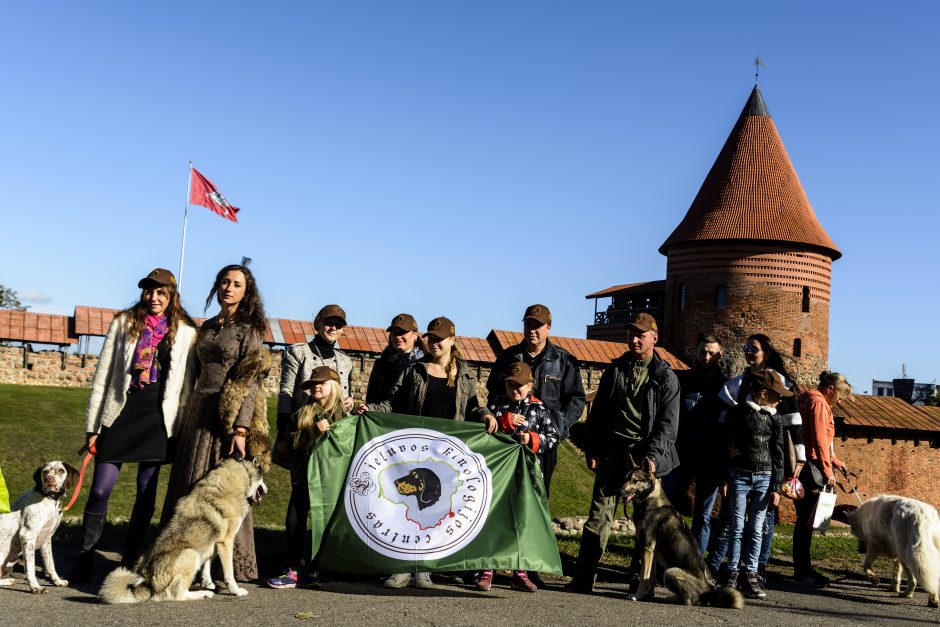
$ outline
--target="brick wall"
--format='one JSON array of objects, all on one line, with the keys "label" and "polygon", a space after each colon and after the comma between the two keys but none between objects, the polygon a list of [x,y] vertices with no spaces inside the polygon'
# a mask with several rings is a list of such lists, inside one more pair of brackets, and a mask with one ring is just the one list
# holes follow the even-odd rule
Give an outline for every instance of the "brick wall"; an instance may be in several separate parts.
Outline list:
[{"label": "brick wall", "polygon": [[[838,428],[835,446],[836,456],[844,462],[850,470],[859,474],[859,493],[863,501],[880,494],[896,494],[924,501],[940,508],[940,485],[934,479],[940,472],[940,455],[936,452],[940,445],[940,434],[933,434],[931,439],[916,439],[911,435],[900,437],[898,432],[855,428]],[[792,522],[795,518],[792,502],[782,498],[781,517],[785,522]],[[858,504],[856,497],[837,489],[837,503]]]},{"label": "brick wall", "polygon": [[[768,335],[785,358],[791,374],[801,383],[812,384],[828,362],[829,289],[832,261],[822,255],[791,250],[784,247],[764,246],[757,250],[745,243],[737,244],[723,243],[720,247],[703,245],[684,247],[670,251],[667,266],[664,325],[661,344],[689,364],[694,354],[698,333],[714,333],[725,347],[725,370],[734,375],[745,366],[741,347],[749,335],[758,332]],[[724,308],[717,308],[716,295],[720,287],[727,288],[727,302]],[[809,289],[809,312],[803,312],[803,287]],[[800,357],[793,357],[796,339],[800,342]],[[684,304],[679,304],[684,285]]]}]

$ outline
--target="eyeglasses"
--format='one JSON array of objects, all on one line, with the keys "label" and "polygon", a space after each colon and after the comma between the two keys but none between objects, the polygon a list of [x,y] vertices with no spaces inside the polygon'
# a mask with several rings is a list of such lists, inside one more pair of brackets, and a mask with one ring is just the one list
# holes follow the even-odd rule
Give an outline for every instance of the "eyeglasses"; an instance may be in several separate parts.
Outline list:
[{"label": "eyeglasses", "polygon": [[761,350],[759,347],[751,345],[746,344],[742,347],[742,351],[746,354],[758,354]]}]

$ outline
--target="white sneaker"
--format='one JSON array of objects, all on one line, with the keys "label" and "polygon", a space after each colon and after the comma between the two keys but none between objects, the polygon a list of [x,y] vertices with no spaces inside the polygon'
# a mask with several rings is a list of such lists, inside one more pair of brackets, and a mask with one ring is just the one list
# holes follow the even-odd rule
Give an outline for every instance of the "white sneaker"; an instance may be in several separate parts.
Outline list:
[{"label": "white sneaker", "polygon": [[418,588],[423,588],[425,589],[435,587],[435,585],[431,579],[430,573],[426,572],[419,572],[415,574],[415,586]]},{"label": "white sneaker", "polygon": [[384,587],[398,589],[409,586],[411,582],[411,573],[397,573],[389,576],[384,583]]}]

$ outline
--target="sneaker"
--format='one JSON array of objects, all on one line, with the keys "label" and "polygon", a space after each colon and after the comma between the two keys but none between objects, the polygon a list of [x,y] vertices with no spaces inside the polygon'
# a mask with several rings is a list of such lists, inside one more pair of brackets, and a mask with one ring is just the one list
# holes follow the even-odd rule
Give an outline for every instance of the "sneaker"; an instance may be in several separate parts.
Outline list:
[{"label": "sneaker", "polygon": [[476,584],[477,589],[484,591],[488,591],[491,589],[494,572],[493,570],[485,570],[481,572]]},{"label": "sneaker", "polygon": [[760,584],[756,573],[749,573],[743,583],[742,590],[745,597],[751,599],[765,599],[767,595]]},{"label": "sneaker", "polygon": [[528,576],[531,581],[540,589],[545,589],[546,585],[544,581],[540,576],[538,572],[528,571]]},{"label": "sneaker", "polygon": [[297,587],[298,581],[298,575],[296,571],[290,568],[287,568],[277,577],[267,580],[267,585],[272,588],[279,589],[292,589]]},{"label": "sneaker", "polygon": [[400,589],[409,586],[411,582],[411,573],[396,573],[398,574],[393,574],[388,577],[382,585],[387,588]]},{"label": "sneaker", "polygon": [[810,587],[821,588],[827,587],[832,582],[829,578],[813,570],[802,575],[795,575],[795,582],[799,585]]},{"label": "sneaker", "polygon": [[415,586],[418,588],[427,589],[435,587],[435,584],[432,582],[430,572],[419,572],[415,574]]},{"label": "sneaker", "polygon": [[563,587],[566,592],[581,594],[593,594],[593,582],[587,579],[575,577]]},{"label": "sneaker", "polygon": [[724,581],[723,586],[728,588],[735,589],[737,588],[738,573],[737,569],[732,571],[727,571],[725,577]]},{"label": "sneaker", "polygon": [[528,578],[526,571],[516,571],[513,573],[511,585],[512,589],[519,590],[531,593],[536,592],[538,589],[536,585]]},{"label": "sneaker", "polygon": [[316,570],[311,570],[302,576],[301,583],[303,588],[309,590],[321,590],[321,582],[319,574]]}]

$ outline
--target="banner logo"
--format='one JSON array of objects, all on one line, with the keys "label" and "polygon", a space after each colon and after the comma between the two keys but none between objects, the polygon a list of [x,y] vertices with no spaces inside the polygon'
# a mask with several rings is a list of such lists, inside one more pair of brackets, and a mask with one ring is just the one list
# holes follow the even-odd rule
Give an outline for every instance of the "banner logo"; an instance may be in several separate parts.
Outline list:
[{"label": "banner logo", "polygon": [[430,429],[410,428],[393,431],[374,438],[362,446],[353,459],[346,482],[345,501],[347,518],[358,537],[372,549],[387,557],[403,560],[434,560],[448,556],[468,545],[484,526],[492,499],[492,478],[483,456],[472,451],[459,439]]}]

